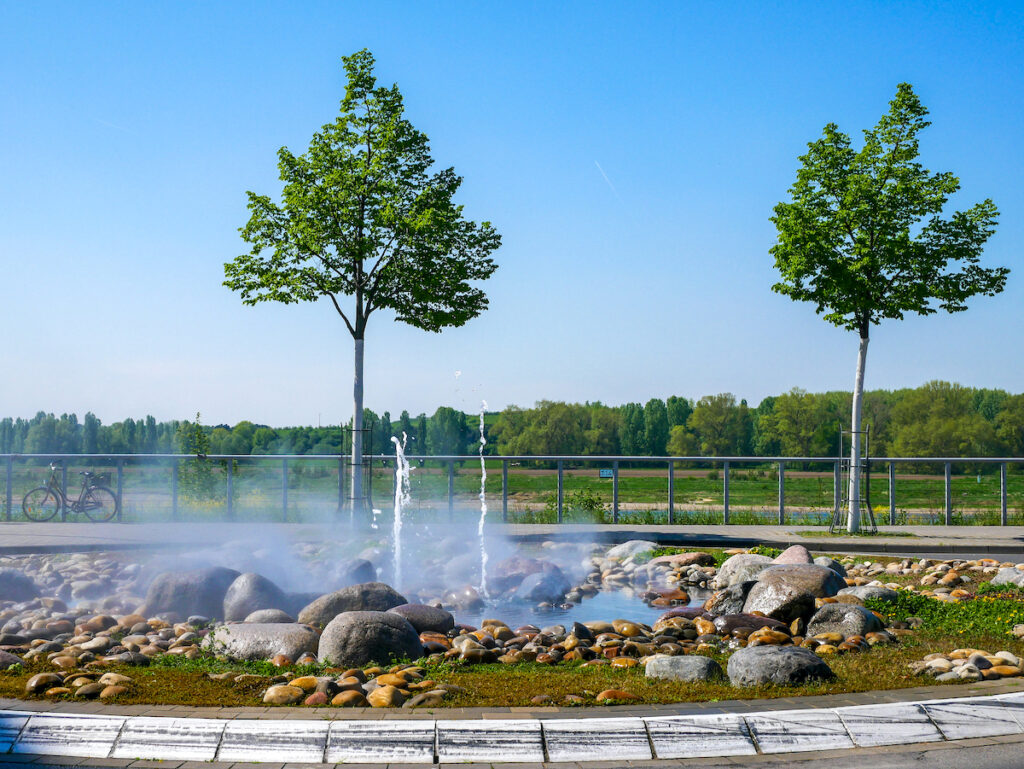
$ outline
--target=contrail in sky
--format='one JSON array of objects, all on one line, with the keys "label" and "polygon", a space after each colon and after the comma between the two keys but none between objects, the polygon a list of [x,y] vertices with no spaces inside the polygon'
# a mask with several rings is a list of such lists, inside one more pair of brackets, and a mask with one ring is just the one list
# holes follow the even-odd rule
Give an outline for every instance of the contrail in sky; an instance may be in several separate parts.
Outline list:
[{"label": "contrail in sky", "polygon": [[595,160],[595,164],[604,179],[617,198],[624,203],[621,198],[615,187],[597,160]]}]

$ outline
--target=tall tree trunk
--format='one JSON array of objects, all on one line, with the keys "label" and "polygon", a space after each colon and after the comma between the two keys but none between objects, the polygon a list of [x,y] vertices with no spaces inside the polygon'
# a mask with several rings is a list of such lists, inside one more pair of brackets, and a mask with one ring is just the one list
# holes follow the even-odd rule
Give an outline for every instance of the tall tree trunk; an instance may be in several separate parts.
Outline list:
[{"label": "tall tree trunk", "polygon": [[849,497],[848,532],[857,533],[860,529],[861,513],[860,496],[861,458],[861,426],[864,374],[869,337],[866,330],[862,330],[861,334],[852,403],[851,434],[852,432],[850,469],[849,478]]},{"label": "tall tree trunk", "polygon": [[367,507],[363,487],[363,379],[364,339],[357,337],[354,341],[354,382],[353,387],[354,407],[352,441],[350,497],[353,523],[360,525],[365,522]]}]

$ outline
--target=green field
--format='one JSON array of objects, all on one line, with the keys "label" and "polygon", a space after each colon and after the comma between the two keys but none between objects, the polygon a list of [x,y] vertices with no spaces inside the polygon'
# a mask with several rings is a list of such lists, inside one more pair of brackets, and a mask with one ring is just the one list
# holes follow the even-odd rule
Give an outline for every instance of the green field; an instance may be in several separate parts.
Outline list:
[{"label": "green field", "polygon": [[[285,484],[282,460],[267,457],[238,461],[232,468],[232,517],[236,520],[303,521],[336,518],[339,500],[339,462],[329,460],[289,460],[287,472],[287,519],[284,514]],[[123,518],[127,521],[170,520],[173,513],[171,463],[139,460],[125,463],[122,479]],[[666,466],[621,468],[619,480],[620,521],[636,523],[666,523],[668,519],[668,482]],[[732,469],[730,476],[730,508],[732,523],[776,523],[778,507],[778,474],[775,465],[763,465]],[[723,482],[720,469],[677,467],[673,486],[676,523],[713,524],[722,521]],[[508,521],[543,522],[555,520],[557,471],[510,465],[508,484]],[[833,473],[792,470],[785,473],[786,523],[826,523],[833,506]],[[564,470],[565,520],[611,521],[613,480],[600,478],[597,466]],[[955,471],[952,481],[953,517],[956,524],[999,524],[999,474],[990,473],[978,475]],[[896,483],[897,523],[926,524],[944,522],[944,482],[942,476],[898,474]],[[412,471],[410,519],[448,519],[447,465],[428,462]],[[227,519],[227,463],[208,459],[209,487],[200,495],[180,488],[176,512],[180,519]],[[454,469],[454,517],[474,518],[479,512],[480,464],[469,462]],[[11,520],[21,520],[21,498],[27,490],[42,483],[47,475],[46,465],[23,460],[14,465]],[[389,519],[393,503],[393,471],[378,459],[373,468],[372,503],[382,511],[382,522]],[[1008,516],[1010,524],[1024,524],[1024,475],[1012,468],[1007,478]],[[501,461],[487,461],[486,497],[491,521],[502,519]],[[870,499],[880,523],[888,523],[889,507],[887,468],[881,467],[871,475]],[[78,471],[84,469],[111,472],[111,486],[116,486],[116,469],[112,464],[69,465],[67,473],[68,494],[75,497],[80,484]],[[6,497],[4,478],[0,472],[0,505]]]}]

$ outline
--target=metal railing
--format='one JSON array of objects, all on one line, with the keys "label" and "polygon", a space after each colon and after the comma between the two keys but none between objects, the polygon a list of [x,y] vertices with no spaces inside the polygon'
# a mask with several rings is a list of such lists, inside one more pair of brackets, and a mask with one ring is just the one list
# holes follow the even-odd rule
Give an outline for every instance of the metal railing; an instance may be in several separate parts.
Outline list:
[{"label": "metal railing", "polygon": [[[487,462],[501,462],[501,514],[503,522],[509,519],[509,464],[545,462],[556,464],[556,518],[563,523],[565,510],[565,465],[611,465],[611,514],[613,523],[619,523],[621,504],[619,489],[620,465],[665,466],[667,474],[667,520],[670,525],[676,523],[675,469],[681,463],[705,465],[722,471],[722,524],[731,523],[730,473],[738,465],[759,466],[774,465],[777,470],[777,523],[785,526],[786,506],[786,468],[795,464],[831,465],[833,469],[833,513],[838,510],[842,496],[841,479],[845,457],[643,456],[541,455],[484,455]],[[15,502],[13,491],[15,462],[29,462],[40,466],[53,461],[112,465],[116,470],[116,493],[119,504],[118,520],[122,519],[125,472],[126,465],[164,466],[170,469],[171,518],[177,518],[179,510],[179,467],[182,462],[204,461],[218,464],[223,469],[225,485],[225,517],[234,519],[234,471],[241,464],[279,464],[281,469],[281,510],[284,521],[289,518],[288,475],[290,463],[325,462],[337,465],[337,500],[339,512],[346,507],[346,483],[351,460],[345,455],[209,455],[201,457],[177,454],[0,454],[5,474],[4,519],[10,521],[14,518]],[[944,525],[953,525],[952,465],[998,465],[1000,526],[1008,524],[1007,468],[1011,465],[1024,465],[1024,457],[874,457],[863,461],[868,468],[886,466],[888,471],[888,524],[897,525],[896,470],[897,464],[940,465],[944,468]],[[455,469],[457,464],[480,462],[479,454],[465,455],[407,455],[408,461],[440,463],[447,467],[447,502],[449,517],[455,510]],[[364,462],[379,463],[392,471],[392,484],[396,482],[397,465],[395,455],[364,456]],[[62,486],[67,489],[67,465],[62,470]]]}]

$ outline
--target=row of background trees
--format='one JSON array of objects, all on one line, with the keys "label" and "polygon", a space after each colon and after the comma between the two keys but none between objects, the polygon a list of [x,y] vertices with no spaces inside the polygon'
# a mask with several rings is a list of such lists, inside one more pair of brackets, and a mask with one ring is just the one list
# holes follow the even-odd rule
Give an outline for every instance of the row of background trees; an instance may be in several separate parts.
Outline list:
[{"label": "row of background trees", "polygon": [[[755,408],[727,392],[694,400],[676,396],[617,406],[543,401],[528,409],[514,406],[486,415],[487,453],[516,455],[749,456],[836,456],[839,452],[839,428],[848,418],[852,397],[850,392],[810,393],[796,388],[781,395],[765,397]],[[157,453],[192,452],[197,426],[206,438],[205,449],[212,454],[337,454],[350,449],[347,433],[340,427],[272,427],[243,420],[235,425],[201,426],[200,419],[158,422],[151,416],[105,425],[90,412],[80,422],[75,414],[39,413],[29,419],[0,418],[0,453]],[[1024,396],[996,389],[980,389],[937,381],[912,389],[868,391],[864,397],[864,412],[871,431],[872,456],[1024,456]],[[391,437],[407,434],[407,453],[437,455],[475,453],[479,437],[477,416],[442,406],[431,415],[402,412],[398,419],[365,408],[363,420],[367,446],[374,453],[394,453]]]}]

